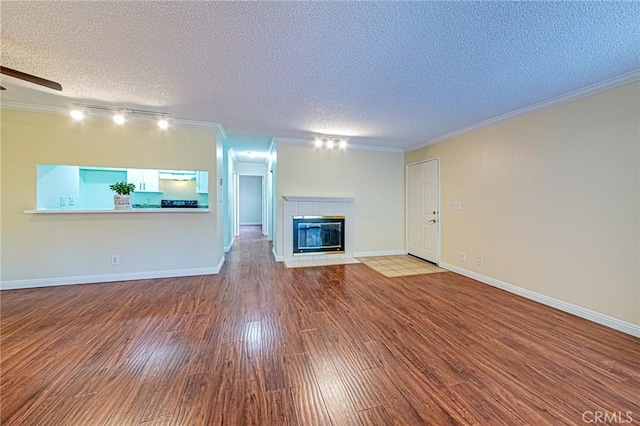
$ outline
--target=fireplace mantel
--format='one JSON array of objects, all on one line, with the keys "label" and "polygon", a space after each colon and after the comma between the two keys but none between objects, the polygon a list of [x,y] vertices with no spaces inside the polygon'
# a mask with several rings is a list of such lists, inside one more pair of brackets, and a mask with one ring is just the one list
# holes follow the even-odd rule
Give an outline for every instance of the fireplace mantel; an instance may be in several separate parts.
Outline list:
[{"label": "fireplace mantel", "polygon": [[286,201],[295,202],[315,202],[352,203],[356,198],[350,197],[324,197],[302,196],[282,196]]}]

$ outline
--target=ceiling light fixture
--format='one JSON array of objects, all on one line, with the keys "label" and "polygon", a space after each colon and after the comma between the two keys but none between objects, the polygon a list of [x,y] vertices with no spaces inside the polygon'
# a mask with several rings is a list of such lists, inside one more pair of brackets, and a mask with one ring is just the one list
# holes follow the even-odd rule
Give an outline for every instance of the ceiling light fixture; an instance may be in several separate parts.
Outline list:
[{"label": "ceiling light fixture", "polygon": [[347,143],[346,139],[334,137],[317,137],[314,142],[315,147],[320,148],[325,147],[328,149],[332,149],[336,146],[343,150],[347,148]]},{"label": "ceiling light fixture", "polygon": [[[74,109],[69,113],[75,120],[80,120],[85,117],[84,111],[97,111],[99,116],[103,116],[108,115],[105,113],[113,113],[112,118],[116,124],[120,125],[124,124],[128,117],[143,116],[154,119],[160,129],[164,130],[168,128],[171,115],[165,112],[152,111],[146,110],[140,110],[117,107],[111,107],[92,105],[74,104]],[[81,116],[82,118],[75,118]]]},{"label": "ceiling light fixture", "polygon": [[70,115],[74,120],[79,121],[83,120],[85,117],[85,116],[84,112],[80,109],[74,109],[70,111]]},{"label": "ceiling light fixture", "polygon": [[117,125],[121,125],[124,124],[125,120],[124,114],[118,113],[113,116],[113,120]]}]

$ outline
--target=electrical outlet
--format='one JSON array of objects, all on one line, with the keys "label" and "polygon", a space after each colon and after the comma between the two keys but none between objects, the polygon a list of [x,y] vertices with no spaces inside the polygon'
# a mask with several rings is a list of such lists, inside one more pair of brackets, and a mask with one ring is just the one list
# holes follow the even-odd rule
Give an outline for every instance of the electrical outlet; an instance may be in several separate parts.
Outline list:
[{"label": "electrical outlet", "polygon": [[454,201],[453,204],[453,209],[458,211],[462,209],[462,202],[460,201]]},{"label": "electrical outlet", "polygon": [[358,240],[357,243],[359,248],[362,244],[362,240]]},{"label": "electrical outlet", "polygon": [[484,261],[482,257],[478,257],[477,260],[477,265],[480,266],[484,266]]},{"label": "electrical outlet", "polygon": [[62,208],[62,206],[66,206],[66,198],[68,198],[64,196],[60,196],[59,199],[59,204]]},{"label": "electrical outlet", "polygon": [[119,255],[111,255],[111,264],[112,266],[116,266],[120,264],[120,259]]},{"label": "electrical outlet", "polygon": [[460,252],[459,256],[459,260],[462,262],[466,262],[466,253],[464,252]]},{"label": "electrical outlet", "polygon": [[75,202],[75,200],[73,196],[69,196],[68,199],[68,205],[70,206],[74,206]]}]

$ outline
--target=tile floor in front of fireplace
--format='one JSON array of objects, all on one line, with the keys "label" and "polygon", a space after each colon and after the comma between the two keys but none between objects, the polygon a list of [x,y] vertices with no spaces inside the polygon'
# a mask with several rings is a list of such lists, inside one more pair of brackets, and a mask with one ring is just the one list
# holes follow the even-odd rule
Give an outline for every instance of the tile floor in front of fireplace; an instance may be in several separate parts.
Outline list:
[{"label": "tile floor in front of fireplace", "polygon": [[352,264],[361,263],[360,261],[352,257],[331,257],[324,259],[313,259],[309,256],[299,256],[293,260],[284,260],[284,266],[287,268],[298,268],[311,267],[326,266],[337,265]]},{"label": "tile floor in front of fireplace", "polygon": [[378,256],[374,257],[358,258],[362,263],[387,277],[395,277],[442,272],[446,272],[446,270],[434,264],[418,258],[408,255],[395,255],[393,256]]}]

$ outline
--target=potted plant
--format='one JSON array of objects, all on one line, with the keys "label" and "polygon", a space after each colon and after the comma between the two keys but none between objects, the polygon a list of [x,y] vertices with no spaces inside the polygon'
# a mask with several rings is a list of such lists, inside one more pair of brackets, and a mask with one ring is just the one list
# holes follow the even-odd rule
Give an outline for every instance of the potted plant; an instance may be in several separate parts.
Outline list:
[{"label": "potted plant", "polygon": [[135,191],[135,185],[131,183],[127,183],[126,181],[122,181],[111,185],[108,187],[113,191],[117,193],[114,196],[114,206],[115,210],[127,210],[131,209],[131,193]]}]

